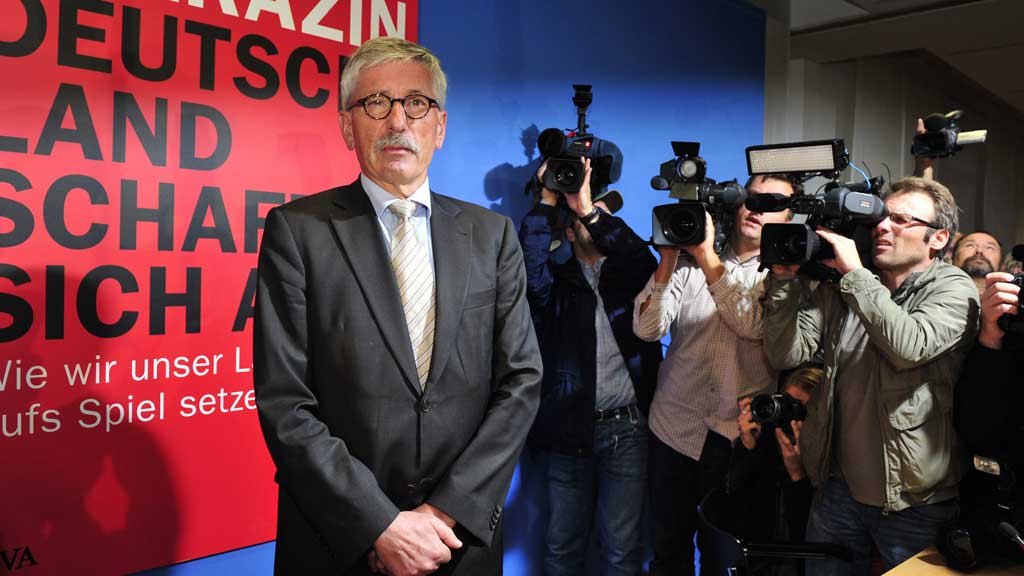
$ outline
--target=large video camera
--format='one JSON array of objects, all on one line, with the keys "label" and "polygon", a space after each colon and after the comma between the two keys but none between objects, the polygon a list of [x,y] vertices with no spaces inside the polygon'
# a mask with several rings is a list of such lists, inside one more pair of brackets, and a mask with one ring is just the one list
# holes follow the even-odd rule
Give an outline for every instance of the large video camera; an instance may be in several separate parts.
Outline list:
[{"label": "large video camera", "polygon": [[706,161],[698,156],[700,143],[673,141],[671,146],[676,157],[661,164],[659,174],[651,179],[652,188],[659,190],[669,190],[669,196],[678,200],[676,204],[659,205],[652,209],[652,241],[653,245],[670,246],[698,245],[706,238],[706,212],[711,214],[715,224],[714,250],[720,253],[724,248],[735,220],[735,211],[746,199],[746,190],[734,180],[719,183],[706,177]]},{"label": "large video camera", "polygon": [[[801,272],[821,280],[836,280],[837,273],[819,262],[836,257],[832,246],[817,235],[815,229],[820,226],[865,243],[867,235],[857,233],[869,229],[885,218],[889,212],[879,195],[885,179],[878,177],[858,182],[844,183],[837,181],[838,174],[850,164],[843,140],[829,140],[747,147],[748,165],[751,174],[790,174],[804,180],[818,175],[831,179],[820,194],[789,197],[775,194],[763,194],[752,196],[746,200],[746,208],[758,212],[775,212],[789,209],[796,214],[789,224],[766,223],[762,228],[760,257],[762,266],[777,264],[802,265]],[[866,246],[858,246],[862,252],[866,252]]]},{"label": "large video camera", "polygon": [[610,141],[600,139],[587,131],[589,127],[586,121],[587,110],[593,98],[591,85],[575,84],[573,102],[577,107],[578,123],[576,130],[563,131],[557,128],[548,128],[541,132],[537,141],[538,149],[543,158],[547,160],[547,167],[543,177],[543,186],[555,192],[577,193],[582,185],[584,176],[584,167],[580,157],[590,158],[592,171],[590,182],[594,201],[598,200],[609,184],[618,180],[621,175],[622,165],[622,154],[618,147]]},{"label": "large video camera", "polygon": [[945,114],[937,113],[931,114],[924,118],[925,133],[915,135],[911,149],[911,153],[916,157],[925,158],[934,158],[949,157],[960,151],[966,145],[986,142],[987,130],[979,130],[968,132],[962,132],[958,122],[964,117],[964,112],[960,110],[955,110]]}]

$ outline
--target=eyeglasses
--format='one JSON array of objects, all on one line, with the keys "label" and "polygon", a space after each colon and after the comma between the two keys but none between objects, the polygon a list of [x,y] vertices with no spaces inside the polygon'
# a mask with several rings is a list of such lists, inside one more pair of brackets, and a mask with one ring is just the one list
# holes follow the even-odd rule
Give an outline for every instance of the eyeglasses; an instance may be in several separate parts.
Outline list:
[{"label": "eyeglasses", "polygon": [[931,222],[905,213],[897,212],[889,212],[888,217],[894,226],[900,228],[904,228],[915,222],[923,224],[930,228],[939,229],[941,227]]},{"label": "eyeglasses", "polygon": [[346,110],[350,111],[357,106],[362,106],[366,114],[372,118],[380,120],[389,116],[395,103],[401,103],[405,114],[410,119],[420,119],[426,116],[432,107],[439,107],[437,100],[421,94],[412,94],[402,98],[391,98],[383,94],[372,94],[357,101]]}]

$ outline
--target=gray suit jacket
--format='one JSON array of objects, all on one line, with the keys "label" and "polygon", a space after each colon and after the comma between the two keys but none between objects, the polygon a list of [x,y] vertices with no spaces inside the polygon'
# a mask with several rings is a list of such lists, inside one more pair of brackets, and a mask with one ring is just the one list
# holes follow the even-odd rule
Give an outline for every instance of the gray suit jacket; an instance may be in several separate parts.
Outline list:
[{"label": "gray suit jacket", "polygon": [[429,502],[454,517],[464,548],[442,572],[456,574],[499,574],[501,564],[500,515],[517,459],[538,407],[541,363],[525,297],[526,283],[520,247],[511,220],[478,206],[432,193],[431,229],[436,283],[436,322],[432,364],[424,392],[420,391],[401,301],[377,218],[359,181],[276,207],[268,213],[259,258],[254,338],[254,383],[261,426],[276,468],[279,491],[276,573],[304,574],[364,573],[367,552],[400,511]]}]

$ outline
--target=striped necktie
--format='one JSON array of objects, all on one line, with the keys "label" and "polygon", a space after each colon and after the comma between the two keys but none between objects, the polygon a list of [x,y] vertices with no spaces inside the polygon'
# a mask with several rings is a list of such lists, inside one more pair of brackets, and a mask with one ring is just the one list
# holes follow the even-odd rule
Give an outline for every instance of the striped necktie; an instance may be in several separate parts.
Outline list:
[{"label": "striped necktie", "polygon": [[401,298],[416,364],[421,391],[425,385],[431,361],[435,319],[435,291],[433,270],[430,263],[426,247],[418,239],[415,233],[412,217],[416,209],[416,203],[408,200],[397,200],[389,205],[389,210],[397,216],[399,221],[393,233],[391,243],[391,261]]}]

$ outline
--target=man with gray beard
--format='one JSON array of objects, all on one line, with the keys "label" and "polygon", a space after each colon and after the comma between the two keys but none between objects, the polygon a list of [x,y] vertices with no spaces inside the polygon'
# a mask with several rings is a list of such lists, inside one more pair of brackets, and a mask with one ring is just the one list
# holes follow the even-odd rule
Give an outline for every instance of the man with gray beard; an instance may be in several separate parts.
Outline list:
[{"label": "man with gray beard", "polygon": [[985,275],[999,270],[1001,259],[1001,244],[995,236],[983,230],[978,230],[959,239],[954,246],[953,264],[966,272],[972,279],[978,288],[979,295],[985,291]]}]

